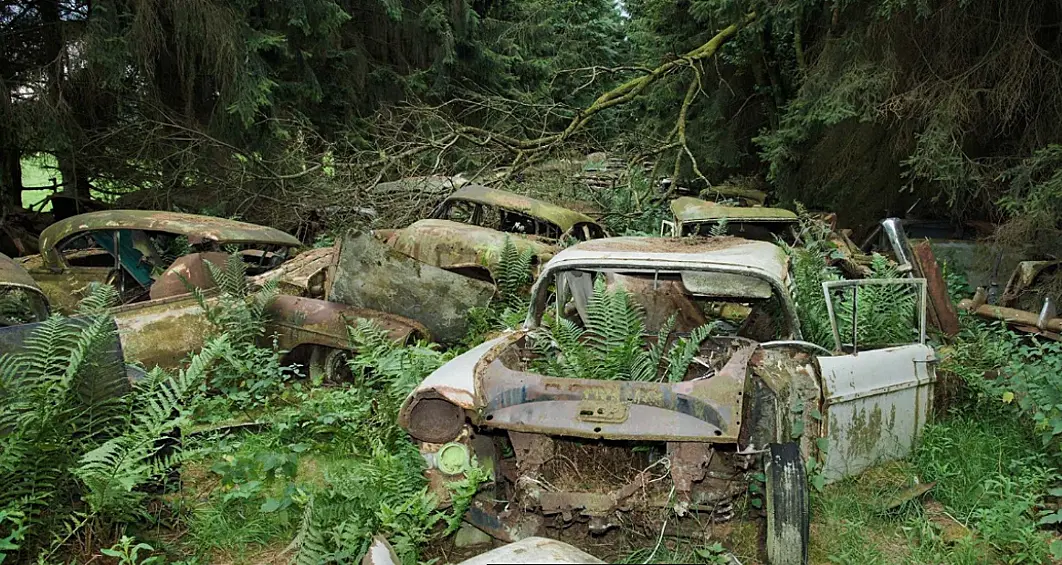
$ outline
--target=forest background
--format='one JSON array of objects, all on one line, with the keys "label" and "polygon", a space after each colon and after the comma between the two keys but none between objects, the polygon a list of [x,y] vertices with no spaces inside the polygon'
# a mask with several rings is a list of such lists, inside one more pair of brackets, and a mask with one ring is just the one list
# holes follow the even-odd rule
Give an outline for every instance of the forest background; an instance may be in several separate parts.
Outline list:
[{"label": "forest background", "polygon": [[[175,208],[269,223],[311,239],[318,228],[350,223],[375,204],[368,188],[378,181],[416,174],[476,174],[506,165],[510,173],[551,158],[606,149],[631,161],[651,159],[659,175],[702,187],[728,184],[769,190],[774,201],[836,211],[845,225],[859,228],[889,213],[944,219],[957,226],[984,221],[1006,224],[999,238],[1031,255],[1058,255],[1062,209],[1062,130],[1062,1],[803,0],[370,0],[6,0],[0,3],[0,198],[10,254],[13,239],[47,222],[26,215],[23,202],[64,216],[105,199],[124,207]],[[57,189],[22,199],[44,177]]]}]

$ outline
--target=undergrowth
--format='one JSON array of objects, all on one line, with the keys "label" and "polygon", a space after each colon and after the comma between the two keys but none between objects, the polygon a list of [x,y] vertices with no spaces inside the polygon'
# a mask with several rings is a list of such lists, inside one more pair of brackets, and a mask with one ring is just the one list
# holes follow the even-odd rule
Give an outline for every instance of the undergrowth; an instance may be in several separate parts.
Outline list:
[{"label": "undergrowth", "polygon": [[587,316],[585,328],[566,318],[558,318],[549,322],[548,335],[535,340],[535,349],[541,358],[536,361],[538,370],[545,374],[569,378],[591,379],[678,382],[682,380],[701,343],[711,335],[716,326],[710,324],[695,328],[688,336],[672,338],[677,320],[673,314],[654,336],[647,336],[644,313],[639,305],[634,302],[628,292],[622,289],[609,290],[603,278],[598,278],[594,284],[593,293],[587,304]]},{"label": "undergrowth", "polygon": [[184,458],[180,445],[166,441],[174,431],[187,423],[209,369],[227,345],[224,336],[208,342],[202,351],[192,357],[186,369],[173,374],[156,369],[129,389],[125,368],[110,355],[117,341],[113,322],[106,309],[116,301],[117,294],[111,287],[97,286],[83,302],[77,320],[54,315],[33,331],[21,352],[0,356],[0,478],[5,486],[0,493],[0,515],[7,526],[0,558],[53,560],[53,556],[77,539],[86,545],[91,537],[105,539],[124,523],[152,519],[143,504],[148,495],[145,488],[164,475]]},{"label": "undergrowth", "polygon": [[[853,318],[857,325],[857,338],[861,349],[909,343],[917,339],[917,293],[912,285],[869,285],[858,287],[854,304],[852,290],[845,288],[830,293],[842,343],[851,342]],[[805,212],[801,217],[801,226],[798,246],[785,246],[791,265],[791,287],[804,340],[834,350],[835,344],[826,297],[822,286],[824,282],[844,280],[844,276],[838,268],[831,265],[831,260],[844,257],[829,239],[829,230],[822,221],[812,219]],[[902,278],[894,263],[882,255],[873,253],[870,264],[870,278],[879,279]]]}]

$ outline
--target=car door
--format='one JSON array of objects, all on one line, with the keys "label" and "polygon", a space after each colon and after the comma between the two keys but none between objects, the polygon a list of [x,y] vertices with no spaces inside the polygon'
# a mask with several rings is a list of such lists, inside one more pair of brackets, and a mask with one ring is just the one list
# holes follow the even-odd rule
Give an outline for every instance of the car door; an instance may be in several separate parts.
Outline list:
[{"label": "car door", "polygon": [[[835,342],[835,355],[817,357],[823,394],[821,412],[823,419],[822,432],[827,442],[820,451],[826,481],[831,482],[855,475],[874,465],[907,456],[912,450],[931,411],[935,378],[935,357],[933,349],[926,343],[926,279],[864,279],[825,282],[823,286]],[[870,341],[877,328],[858,328],[859,324],[883,319],[900,329],[887,338]],[[870,302],[871,292],[893,297],[896,304],[875,304]],[[905,310],[911,308],[910,317],[888,310],[894,308]],[[906,320],[910,322],[909,334],[902,327]],[[864,302],[864,314],[859,314],[860,300]]]}]

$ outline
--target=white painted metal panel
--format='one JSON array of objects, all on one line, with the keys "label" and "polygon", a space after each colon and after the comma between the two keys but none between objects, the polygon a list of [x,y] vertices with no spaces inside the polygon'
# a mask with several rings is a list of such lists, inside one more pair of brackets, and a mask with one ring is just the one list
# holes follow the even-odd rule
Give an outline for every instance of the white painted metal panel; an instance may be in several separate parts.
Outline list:
[{"label": "white painted metal panel", "polygon": [[862,352],[855,355],[823,356],[817,358],[821,369],[824,398],[823,409],[825,433],[829,443],[824,463],[824,473],[828,483],[855,475],[876,464],[905,457],[910,453],[931,411],[935,373],[934,367],[935,357],[932,348],[923,344],[909,345]]}]

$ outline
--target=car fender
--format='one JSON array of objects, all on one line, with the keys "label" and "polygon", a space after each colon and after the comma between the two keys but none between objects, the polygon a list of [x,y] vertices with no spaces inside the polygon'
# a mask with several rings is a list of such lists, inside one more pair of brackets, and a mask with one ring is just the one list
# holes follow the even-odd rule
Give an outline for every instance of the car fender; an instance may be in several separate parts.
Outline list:
[{"label": "car fender", "polygon": [[267,335],[276,336],[279,349],[290,351],[299,345],[318,345],[347,350],[351,349],[347,332],[347,327],[356,323],[357,319],[366,319],[374,322],[393,339],[405,343],[412,339],[430,339],[430,333],[422,324],[404,317],[374,310],[353,307],[344,304],[311,298],[286,295],[279,295],[266,308],[272,319],[267,326]]},{"label": "car fender", "polygon": [[457,435],[465,422],[465,411],[473,411],[476,407],[478,372],[496,356],[498,352],[526,335],[526,331],[508,331],[500,336],[482,343],[448,362],[425,378],[407,397],[400,408],[398,421],[399,425],[417,439],[437,443],[448,441]]}]

